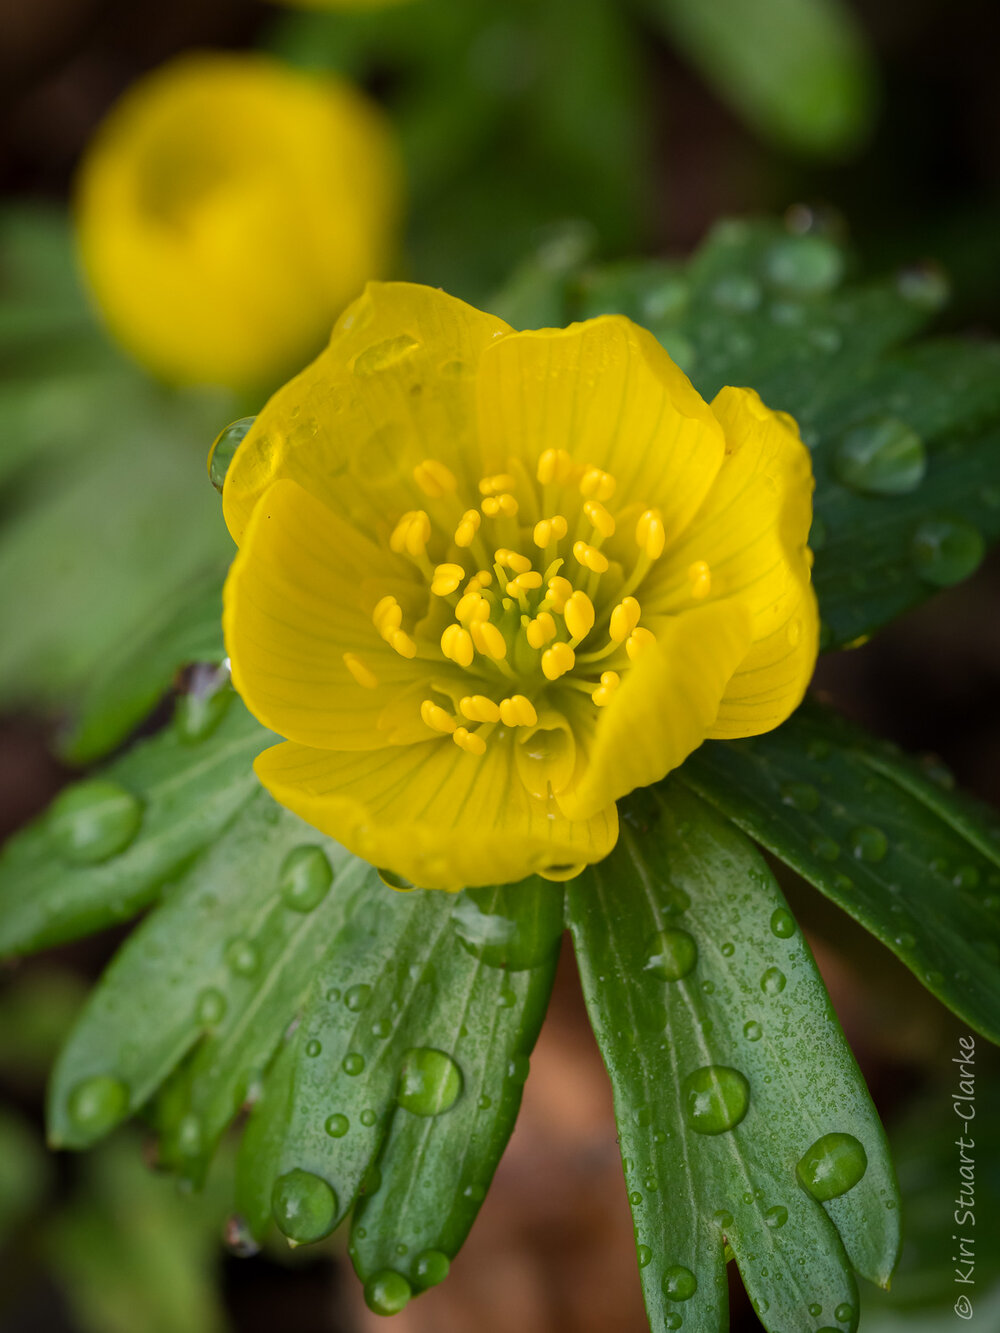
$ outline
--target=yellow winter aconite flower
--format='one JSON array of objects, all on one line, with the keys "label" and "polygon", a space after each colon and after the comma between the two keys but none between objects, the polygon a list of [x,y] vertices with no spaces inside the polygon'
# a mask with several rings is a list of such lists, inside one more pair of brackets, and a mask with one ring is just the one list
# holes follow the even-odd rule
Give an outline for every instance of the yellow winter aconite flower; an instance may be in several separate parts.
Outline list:
[{"label": "yellow winter aconite flower", "polygon": [[791,418],[767,409],[753,390],[726,388],[708,406],[652,336],[623,317],[606,316],[564,329],[521,332],[436,290],[405,284],[374,284],[341,316],[326,352],[268,403],[233,458],[223,491],[225,518],[239,549],[225,588],[224,628],[235,684],[252,713],[287,740],[259,756],[256,773],[275,799],[361,856],[422,886],[447,888],[515,881],[534,871],[561,878],[608,854],[618,837],[616,798],[663,777],[708,737],[741,737],[769,730],[787,717],[803,696],[817,653],[818,617],[810,580],[811,467]]},{"label": "yellow winter aconite flower", "polygon": [[399,208],[400,176],[394,141],[377,107],[347,83],[297,72],[262,56],[202,53],[177,59],[136,83],[114,107],[89,146],[80,169],[76,205],[79,248],[86,275],[111,331],[136,358],[169,382],[219,384],[239,389],[270,385],[297,369],[321,347],[336,316],[370,278],[384,275],[390,262]]}]

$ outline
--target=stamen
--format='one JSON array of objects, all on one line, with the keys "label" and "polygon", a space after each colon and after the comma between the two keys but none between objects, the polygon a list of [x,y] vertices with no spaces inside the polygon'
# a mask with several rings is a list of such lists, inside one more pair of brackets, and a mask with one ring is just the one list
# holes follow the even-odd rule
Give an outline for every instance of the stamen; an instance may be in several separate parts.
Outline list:
[{"label": "stamen", "polygon": [[665,544],[665,531],[661,511],[656,508],[645,510],[636,523],[636,541],[642,552],[651,560],[655,560],[662,554]]},{"label": "stamen", "polygon": [[472,545],[481,525],[482,517],[478,510],[469,509],[464,513],[455,531],[453,540],[458,547],[467,548]]},{"label": "stamen", "polygon": [[394,650],[401,656],[407,659],[413,659],[417,653],[417,646],[414,640],[404,630],[396,629],[387,637],[387,641]]},{"label": "stamen", "polygon": [[515,576],[507,585],[507,593],[513,596],[519,596],[526,592],[539,589],[542,584],[542,574],[531,569]]},{"label": "stamen", "polygon": [[430,498],[435,499],[456,492],[457,484],[455,476],[446,465],[435,459],[425,459],[414,468],[413,474],[416,485]]},{"label": "stamen", "polygon": [[402,620],[402,609],[394,596],[388,595],[378,601],[372,615],[373,624],[382,638],[388,641],[392,633],[400,628]]},{"label": "stamen", "polygon": [[488,697],[482,695],[464,696],[460,701],[459,708],[464,717],[471,721],[487,723],[494,723],[500,720],[501,714],[500,706]]},{"label": "stamen", "polygon": [[592,700],[599,707],[605,706],[610,702],[613,695],[620,686],[620,677],[618,673],[613,671],[606,671],[601,674],[600,683],[593,691]]},{"label": "stamen", "polygon": [[587,636],[595,623],[595,609],[589,596],[584,592],[578,590],[573,592],[566,603],[563,612],[565,622],[574,643],[578,642]]},{"label": "stamen", "polygon": [[446,627],[441,638],[441,649],[445,657],[463,667],[468,668],[474,660],[474,648],[472,638],[469,632],[459,624],[454,623]]},{"label": "stamen", "polygon": [[491,585],[493,581],[493,576],[492,572],[486,569],[478,570],[475,577],[481,587],[487,587]]},{"label": "stamen", "polygon": [[602,538],[609,538],[614,534],[616,526],[615,520],[601,502],[597,500],[589,500],[584,503],[583,510],[585,516],[598,532]]},{"label": "stamen", "polygon": [[616,606],[611,613],[609,625],[609,633],[612,640],[616,643],[621,643],[626,640],[635,628],[639,621],[641,613],[640,603],[633,597],[629,596]]},{"label": "stamen", "polygon": [[554,644],[543,653],[541,660],[542,671],[548,680],[554,681],[571,670],[575,664],[575,653],[568,643],[559,642]]},{"label": "stamen", "polygon": [[537,713],[529,699],[523,695],[517,694],[501,700],[499,707],[500,717],[505,726],[511,727],[536,725],[537,719]]},{"label": "stamen", "polygon": [[693,563],[689,566],[688,575],[691,585],[691,596],[697,599],[702,599],[708,596],[711,590],[711,572],[708,564],[704,559]]},{"label": "stamen", "polygon": [[499,494],[488,496],[483,500],[480,507],[484,515],[491,517],[503,516],[508,517],[516,517],[519,508],[517,499],[507,491]]},{"label": "stamen", "polygon": [[582,541],[576,541],[573,546],[573,554],[577,562],[592,572],[599,574],[604,572],[608,569],[609,563],[607,559],[599,549]]},{"label": "stamen", "polygon": [[556,515],[550,518],[540,520],[533,529],[533,541],[536,546],[543,549],[551,543],[560,541],[567,535],[568,527],[567,520],[561,515]]},{"label": "stamen", "polygon": [[614,494],[616,487],[616,480],[611,474],[591,465],[586,468],[579,484],[580,494],[587,498],[593,499],[601,502],[609,500]]},{"label": "stamen", "polygon": [[549,600],[554,610],[558,613],[562,613],[569,598],[574,590],[569,580],[561,576],[554,576],[548,580],[547,587]]},{"label": "stamen", "polygon": [[345,652],[341,655],[345,666],[358,684],[367,689],[375,689],[379,682],[375,675],[355,653]]},{"label": "stamen", "polygon": [[567,451],[563,449],[546,449],[539,457],[536,474],[538,482],[543,485],[549,485],[555,482],[562,484],[569,480],[573,471],[573,460]]},{"label": "stamen", "polygon": [[507,646],[505,638],[497,626],[488,621],[474,621],[470,623],[469,630],[475,647],[482,655],[487,656],[496,661],[502,661],[507,655]]},{"label": "stamen", "polygon": [[406,512],[398,522],[390,538],[390,549],[397,554],[407,554],[414,558],[424,556],[431,533],[430,519],[424,510]]},{"label": "stamen", "polygon": [[531,570],[531,560],[520,553],[504,548],[498,548],[494,553],[495,564],[511,569],[517,574],[525,573]]},{"label": "stamen", "polygon": [[497,495],[502,492],[510,492],[516,488],[516,479],[509,474],[498,474],[485,477],[479,481],[478,486],[481,495],[486,496]]},{"label": "stamen", "polygon": [[477,589],[466,593],[458,602],[455,609],[456,619],[466,626],[473,621],[489,619],[490,612],[490,604]]},{"label": "stamen", "polygon": [[655,643],[655,635],[649,630],[640,626],[633,630],[626,642],[626,650],[630,660],[635,661],[650,644]]},{"label": "stamen", "polygon": [[552,615],[547,611],[541,611],[535,619],[531,619],[526,627],[526,635],[529,645],[535,649],[540,649],[556,637],[557,629],[556,623]]},{"label": "stamen", "polygon": [[462,581],[466,576],[466,571],[462,566],[454,563],[446,563],[436,566],[431,584],[431,590],[433,594],[440,596],[447,596],[456,591]]},{"label": "stamen", "polygon": [[465,752],[469,754],[479,756],[486,752],[486,743],[483,737],[474,732],[469,732],[466,728],[458,726],[452,734],[453,741]]},{"label": "stamen", "polygon": [[431,700],[424,700],[421,705],[421,717],[425,724],[433,730],[443,734],[453,734],[457,725],[456,720],[444,709]]}]

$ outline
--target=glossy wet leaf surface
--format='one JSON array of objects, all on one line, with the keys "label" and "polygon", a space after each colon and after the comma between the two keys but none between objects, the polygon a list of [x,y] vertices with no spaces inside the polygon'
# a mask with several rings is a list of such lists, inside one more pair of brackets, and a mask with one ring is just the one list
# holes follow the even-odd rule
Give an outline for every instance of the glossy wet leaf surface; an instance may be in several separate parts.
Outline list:
[{"label": "glossy wet leaf surface", "polygon": [[[653,1328],[728,1329],[724,1247],[728,1241],[759,1316],[768,1330],[856,1327],[858,1296],[852,1269],[883,1285],[892,1271],[898,1247],[898,1199],[881,1127],[808,950],[761,855],[734,828],[681,786],[670,784],[627,802],[621,842],[613,855],[568,886],[567,907],[589,1012],[612,1082],[644,1295]],[[688,936],[695,955],[692,965],[664,973],[665,933]]]},{"label": "glossy wet leaf surface", "polygon": [[778,731],[749,741],[705,745],[684,765],[680,777],[878,937],[955,1013],[993,1040],[1000,1039],[1000,821],[994,811],[952,789],[950,776],[938,764],[918,765],[817,704],[807,703]]}]

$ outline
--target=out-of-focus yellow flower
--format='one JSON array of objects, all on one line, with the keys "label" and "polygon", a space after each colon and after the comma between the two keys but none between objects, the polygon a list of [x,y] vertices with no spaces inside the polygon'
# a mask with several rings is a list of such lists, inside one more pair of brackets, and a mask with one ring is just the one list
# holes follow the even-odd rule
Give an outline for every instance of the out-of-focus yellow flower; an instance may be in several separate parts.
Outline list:
[{"label": "out-of-focus yellow flower", "polygon": [[223,491],[225,517],[239,549],[226,585],[224,625],[235,685],[256,717],[288,740],[258,758],[257,775],[277,800],[358,854],[423,886],[448,888],[517,880],[532,872],[562,877],[606,855],[617,839],[616,798],[661,778],[707,738],[757,734],[780,724],[800,701],[816,661],[818,624],[807,543],[813,483],[809,457],[790,418],[769,410],[750,389],[725,388],[708,406],[654,338],[623,317],[602,317],[569,328],[522,333],[438,291],[405,284],[374,284],[341,316],[327,351],[269,402],[234,456]]},{"label": "out-of-focus yellow flower", "polygon": [[258,389],[298,369],[321,345],[334,319],[370,278],[384,275],[391,260],[399,209],[400,171],[391,132],[378,109],[362,93],[340,81],[303,74],[259,55],[203,54],[179,58],[135,84],[114,107],[87,149],[79,175],[76,210],[80,252],[87,277],[111,331],[135,357],[167,381]]}]

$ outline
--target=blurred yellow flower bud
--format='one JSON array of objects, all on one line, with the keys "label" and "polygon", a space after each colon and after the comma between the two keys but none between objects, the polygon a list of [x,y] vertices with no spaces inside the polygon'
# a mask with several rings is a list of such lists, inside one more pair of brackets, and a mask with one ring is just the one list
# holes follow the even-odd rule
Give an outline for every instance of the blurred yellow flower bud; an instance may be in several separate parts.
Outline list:
[{"label": "blurred yellow flower bud", "polygon": [[112,110],[84,154],[77,186],[76,219],[82,265],[108,326],[121,343],[154,373],[170,382],[212,384],[259,391],[304,363],[323,345],[337,315],[371,277],[383,275],[391,261],[401,194],[400,168],[390,131],[377,106],[344,82],[297,72],[263,56],[205,53],[176,59],[135,84]]}]

